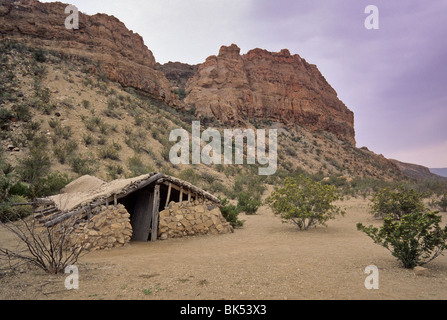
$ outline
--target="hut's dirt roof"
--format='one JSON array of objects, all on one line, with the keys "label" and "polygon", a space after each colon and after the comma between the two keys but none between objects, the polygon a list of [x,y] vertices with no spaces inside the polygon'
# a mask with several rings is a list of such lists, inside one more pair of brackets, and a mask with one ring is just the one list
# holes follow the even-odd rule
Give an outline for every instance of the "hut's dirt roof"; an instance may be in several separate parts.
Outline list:
[{"label": "hut's dirt roof", "polygon": [[85,175],[73,181],[62,189],[62,193],[67,193],[86,192],[95,190],[106,183],[106,182],[98,178],[89,175]]},{"label": "hut's dirt roof", "polygon": [[129,186],[147,179],[153,175],[153,173],[147,174],[138,177],[127,179],[120,179],[109,182],[104,181],[88,175],[80,177],[72,182],[63,189],[61,194],[50,197],[50,198],[61,211],[68,211],[81,205],[82,204],[87,204],[98,198],[108,198],[118,193]]}]

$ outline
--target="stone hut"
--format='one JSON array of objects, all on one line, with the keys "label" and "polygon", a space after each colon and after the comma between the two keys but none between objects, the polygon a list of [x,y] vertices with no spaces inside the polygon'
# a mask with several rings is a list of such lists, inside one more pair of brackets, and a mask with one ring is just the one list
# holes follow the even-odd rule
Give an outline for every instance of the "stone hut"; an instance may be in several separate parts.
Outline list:
[{"label": "stone hut", "polygon": [[44,206],[35,211],[35,218],[47,227],[53,227],[67,221],[74,222],[74,232],[71,241],[82,244],[87,250],[94,250],[122,246],[132,241],[154,241],[177,237],[196,235],[227,233],[233,232],[231,225],[225,220],[220,211],[221,204],[219,199],[207,192],[189,183],[176,178],[159,173],[150,173],[136,178],[115,180],[108,183],[95,177],[85,176],[79,178],[68,185],[63,189],[61,194],[43,200]]}]

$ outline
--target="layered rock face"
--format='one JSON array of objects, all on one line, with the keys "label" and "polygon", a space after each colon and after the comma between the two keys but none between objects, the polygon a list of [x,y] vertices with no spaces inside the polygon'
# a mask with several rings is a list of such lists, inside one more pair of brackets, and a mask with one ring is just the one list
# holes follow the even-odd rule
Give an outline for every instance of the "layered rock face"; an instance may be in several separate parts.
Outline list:
[{"label": "layered rock face", "polygon": [[243,120],[258,118],[281,122],[286,124],[297,123],[310,130],[326,131],[334,134],[340,139],[355,145],[354,114],[339,100],[335,91],[327,82],[315,65],[309,64],[298,55],[291,55],[289,51],[285,49],[276,54],[260,49],[254,49],[244,55],[240,55],[240,48],[234,45],[221,47],[219,56],[210,56],[199,68],[197,73],[188,81],[186,90],[188,94],[184,103],[196,109],[196,114],[201,117],[212,117],[227,123],[236,123]]},{"label": "layered rock face", "polygon": [[156,70],[156,62],[152,53],[145,45],[141,36],[127,29],[125,25],[115,17],[103,14],[98,14],[91,16],[79,12],[79,29],[66,30],[65,21],[69,14],[65,14],[65,9],[68,5],[59,2],[51,3],[43,3],[33,0],[1,0],[0,5],[0,40],[16,40],[53,50],[62,52],[66,55],[75,57],[85,57],[100,63],[101,69],[110,80],[117,82],[126,87],[132,87],[148,93],[152,96],[163,100],[169,104],[174,105],[178,102],[169,82],[161,71]]}]

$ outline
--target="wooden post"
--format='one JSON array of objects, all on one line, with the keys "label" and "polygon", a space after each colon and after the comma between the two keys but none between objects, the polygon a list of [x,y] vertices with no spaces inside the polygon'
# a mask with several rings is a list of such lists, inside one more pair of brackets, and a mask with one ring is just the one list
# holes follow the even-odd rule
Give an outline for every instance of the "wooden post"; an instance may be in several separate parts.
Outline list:
[{"label": "wooden post", "polygon": [[155,187],[154,194],[154,201],[152,211],[152,220],[151,237],[151,241],[153,242],[157,240],[158,234],[158,218],[159,210],[160,190],[160,185],[156,185]]},{"label": "wooden post", "polygon": [[180,191],[179,202],[182,202],[183,200],[183,188],[181,188]]},{"label": "wooden post", "polygon": [[117,197],[115,193],[113,197],[114,197],[114,205],[116,209],[117,207]]},{"label": "wooden post", "polygon": [[188,202],[191,202],[191,192],[192,191],[188,190]]},{"label": "wooden post", "polygon": [[167,196],[166,205],[165,203],[165,208],[168,207],[171,194],[172,184],[173,183],[169,183],[168,191]]}]

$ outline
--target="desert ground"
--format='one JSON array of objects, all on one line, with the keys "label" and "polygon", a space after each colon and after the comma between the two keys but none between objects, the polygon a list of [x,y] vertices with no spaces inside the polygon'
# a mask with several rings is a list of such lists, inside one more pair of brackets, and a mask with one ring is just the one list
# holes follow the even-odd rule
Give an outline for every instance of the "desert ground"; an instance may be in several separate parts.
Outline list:
[{"label": "desert ground", "polygon": [[[191,237],[144,243],[132,242],[125,247],[88,253],[78,261],[79,275],[79,290],[67,290],[64,285],[66,275],[48,275],[38,269],[25,267],[15,273],[3,272],[0,276],[0,299],[5,300],[210,300],[407,300],[442,300],[447,298],[447,256],[441,256],[424,266],[429,269],[429,276],[415,275],[413,270],[404,269],[388,250],[376,244],[365,234],[356,229],[356,223],[380,225],[381,221],[374,218],[368,211],[368,200],[352,198],[341,203],[348,213],[328,222],[328,227],[317,227],[304,232],[291,224],[284,224],[268,207],[262,206],[256,215],[240,214],[240,219],[245,220],[244,226],[230,234]],[[378,266],[379,273],[379,289],[365,289],[365,268],[370,265]],[[0,233],[1,244],[12,244],[13,238],[2,229]],[[443,221],[447,220],[447,214],[443,212]]]}]

